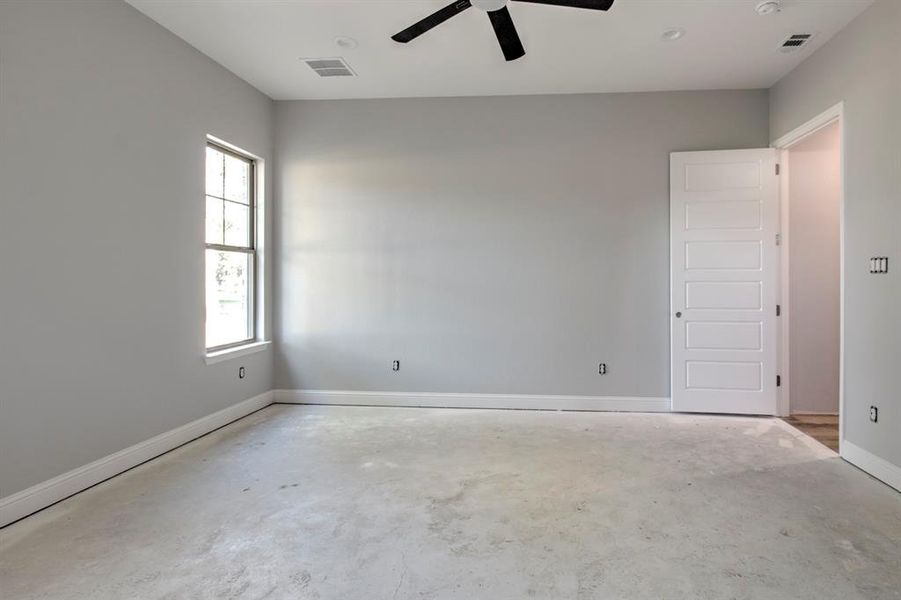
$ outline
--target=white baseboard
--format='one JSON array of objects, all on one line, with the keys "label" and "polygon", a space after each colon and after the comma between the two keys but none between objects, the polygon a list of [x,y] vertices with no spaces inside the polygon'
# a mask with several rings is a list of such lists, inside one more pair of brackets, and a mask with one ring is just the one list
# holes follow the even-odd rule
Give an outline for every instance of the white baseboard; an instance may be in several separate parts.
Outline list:
[{"label": "white baseboard", "polygon": [[18,520],[142,463],[271,404],[273,396],[272,390],[259,395],[174,429],[14,494],[0,499],[0,527]]},{"label": "white baseboard", "polygon": [[289,404],[314,404],[450,408],[508,409],[603,411],[656,412],[670,412],[670,399],[657,397],[584,396],[562,395],[541,395],[397,392],[320,390],[274,390],[274,402]]},{"label": "white baseboard", "polygon": [[842,458],[864,471],[901,492],[901,468],[881,458],[844,439],[841,444],[841,454]]}]

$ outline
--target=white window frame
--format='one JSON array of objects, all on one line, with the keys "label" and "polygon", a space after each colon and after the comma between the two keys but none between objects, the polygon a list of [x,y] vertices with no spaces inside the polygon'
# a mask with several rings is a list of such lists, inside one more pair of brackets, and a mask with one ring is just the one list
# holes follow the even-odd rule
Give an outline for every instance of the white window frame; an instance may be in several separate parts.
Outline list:
[{"label": "white window frame", "polygon": [[[264,350],[271,344],[264,337],[264,300],[263,296],[264,264],[262,249],[263,243],[264,220],[263,203],[263,162],[261,158],[213,136],[207,136],[204,152],[204,158],[208,147],[248,163],[250,168],[249,195],[249,226],[251,234],[251,240],[248,247],[206,243],[206,233],[203,242],[204,262],[207,250],[219,250],[231,252],[242,252],[251,256],[249,313],[252,335],[246,339],[217,346],[210,347],[206,346],[206,283],[203,287],[204,323],[202,331],[207,365]],[[203,198],[205,216],[207,191],[204,183]]]}]

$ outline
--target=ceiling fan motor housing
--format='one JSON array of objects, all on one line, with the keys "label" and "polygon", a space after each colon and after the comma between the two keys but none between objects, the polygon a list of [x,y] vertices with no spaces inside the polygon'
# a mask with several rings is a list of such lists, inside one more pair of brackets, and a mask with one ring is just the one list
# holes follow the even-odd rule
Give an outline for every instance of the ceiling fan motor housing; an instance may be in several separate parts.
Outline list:
[{"label": "ceiling fan motor housing", "polygon": [[492,12],[505,7],[508,0],[470,0],[472,6],[487,12]]}]

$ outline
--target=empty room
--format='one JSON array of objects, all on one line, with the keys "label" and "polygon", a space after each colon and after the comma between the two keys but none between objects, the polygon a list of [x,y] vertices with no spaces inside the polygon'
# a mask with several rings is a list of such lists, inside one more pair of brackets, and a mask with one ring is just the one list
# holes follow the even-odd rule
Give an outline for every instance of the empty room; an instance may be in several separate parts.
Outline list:
[{"label": "empty room", "polygon": [[901,591],[901,0],[0,0],[0,597],[4,600],[246,599],[393,600],[899,600]]}]

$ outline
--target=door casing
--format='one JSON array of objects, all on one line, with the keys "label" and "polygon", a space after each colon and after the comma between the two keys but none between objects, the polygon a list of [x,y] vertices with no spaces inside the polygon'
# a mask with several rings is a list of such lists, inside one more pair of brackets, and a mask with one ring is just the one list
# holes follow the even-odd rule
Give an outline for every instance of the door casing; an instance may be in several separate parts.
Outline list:
[{"label": "door casing", "polygon": [[[785,135],[773,141],[770,146],[780,151],[780,163],[787,164],[785,158],[790,151],[790,147],[825,127],[835,123],[839,124],[841,181],[839,201],[840,256],[839,343],[839,454],[843,456],[845,412],[845,245],[845,199],[846,195],[845,162],[845,140],[844,103],[839,102]],[[789,292],[790,262],[789,251],[791,242],[789,222],[790,192],[790,168],[783,171],[781,186],[780,216],[782,242],[780,252],[780,301],[783,307],[785,317],[780,323],[780,369],[783,379],[780,395],[779,414],[788,417],[791,411],[790,396],[790,336],[791,300]]]}]

